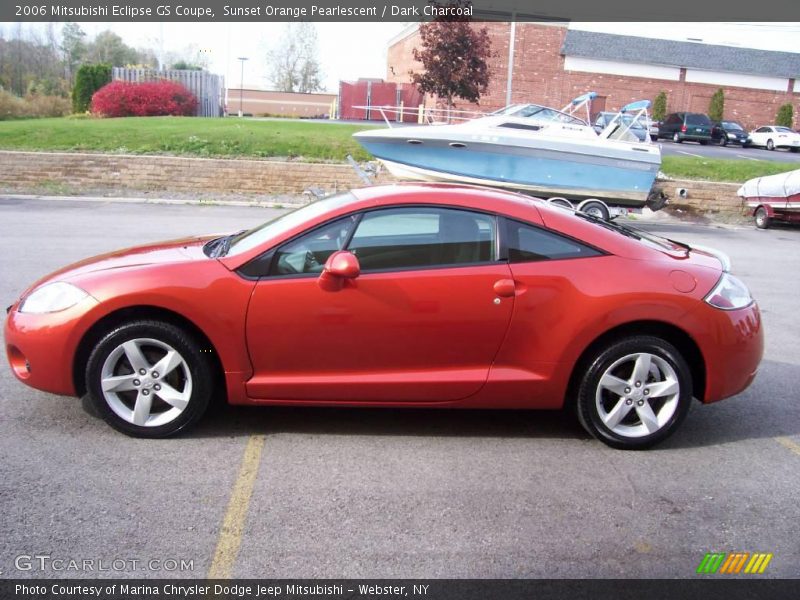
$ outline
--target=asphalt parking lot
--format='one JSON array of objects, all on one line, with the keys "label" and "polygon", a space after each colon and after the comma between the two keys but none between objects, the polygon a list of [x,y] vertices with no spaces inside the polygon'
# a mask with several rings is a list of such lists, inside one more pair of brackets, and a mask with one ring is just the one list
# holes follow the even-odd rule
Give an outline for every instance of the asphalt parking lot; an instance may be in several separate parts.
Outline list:
[{"label": "asphalt parking lot", "polygon": [[[712,406],[694,406],[682,428],[664,444],[648,452],[617,452],[589,438],[569,415],[558,413],[220,407],[183,438],[153,441],[130,439],[116,432],[88,412],[79,400],[40,393],[16,382],[4,360],[0,370],[0,577],[207,577],[396,577],[417,578],[624,577],[628,578],[691,577],[706,552],[766,552],[775,554],[763,577],[800,577],[800,410],[797,299],[800,295],[800,228],[724,228],[656,221],[643,226],[672,238],[717,247],[732,256],[734,271],[747,282],[763,309],[767,344],[760,375],[746,393]],[[0,199],[0,300],[6,307],[35,279],[69,262],[112,249],[194,233],[226,232],[260,223],[276,211],[265,208]],[[94,560],[93,569],[72,569],[54,560]],[[21,559],[44,554],[50,559]]]},{"label": "asphalt parking lot", "polygon": [[744,148],[733,144],[723,147],[713,144],[703,146],[698,143],[692,142],[675,143],[670,140],[663,139],[658,141],[661,146],[663,156],[679,156],[702,157],[718,159],[762,161],[772,161],[786,163],[796,163],[800,169],[800,153],[795,153],[785,149],[770,151],[760,147],[752,147]]}]

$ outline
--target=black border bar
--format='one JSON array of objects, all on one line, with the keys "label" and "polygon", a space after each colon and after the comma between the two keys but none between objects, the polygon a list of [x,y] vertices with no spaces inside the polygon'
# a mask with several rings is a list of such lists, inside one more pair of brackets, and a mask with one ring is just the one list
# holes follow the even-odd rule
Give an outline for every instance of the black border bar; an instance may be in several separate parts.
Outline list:
[{"label": "black border bar", "polygon": [[[92,22],[228,22],[305,21],[396,22],[427,21],[435,18],[429,0],[3,0],[0,4],[0,21],[13,22]],[[800,1],[789,0],[570,0],[472,0],[469,16],[476,21],[693,21],[800,21]],[[450,0],[437,0],[440,5],[448,5]]]},{"label": "black border bar", "polygon": [[323,580],[280,579],[268,580],[223,580],[59,579],[0,580],[0,597],[4,600],[83,600],[91,598],[102,600],[201,600],[384,600],[406,598],[417,600],[586,600],[734,600],[744,599],[795,600],[800,596],[800,579],[764,579],[742,576],[721,579],[698,576],[692,579],[674,580],[615,579],[533,580],[432,580],[428,579],[368,580],[339,579]]}]

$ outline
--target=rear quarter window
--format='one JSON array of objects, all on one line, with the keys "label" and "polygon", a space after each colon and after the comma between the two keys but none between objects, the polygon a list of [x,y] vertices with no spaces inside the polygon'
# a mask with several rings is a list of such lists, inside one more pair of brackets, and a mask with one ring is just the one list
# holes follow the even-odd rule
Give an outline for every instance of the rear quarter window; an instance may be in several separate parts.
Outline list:
[{"label": "rear quarter window", "polygon": [[578,258],[602,255],[599,251],[576,240],[539,227],[513,220],[506,220],[506,243],[509,262],[514,263]]},{"label": "rear quarter window", "polygon": [[686,119],[686,125],[701,125],[710,126],[711,122],[709,118],[705,115],[701,114],[687,114]]}]

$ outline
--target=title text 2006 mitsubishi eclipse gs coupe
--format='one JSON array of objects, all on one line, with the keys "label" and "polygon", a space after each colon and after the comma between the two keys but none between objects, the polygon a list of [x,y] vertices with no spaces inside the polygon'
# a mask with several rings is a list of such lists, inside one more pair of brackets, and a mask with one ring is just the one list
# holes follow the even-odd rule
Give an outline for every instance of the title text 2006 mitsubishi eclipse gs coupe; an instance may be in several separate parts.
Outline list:
[{"label": "title text 2006 mitsubishi eclipse gs coupe", "polygon": [[618,448],[646,448],[670,435],[685,417],[693,396],[706,404],[737,394],[752,382],[764,349],[760,311],[744,284],[732,275],[724,255],[601,221],[516,194],[473,187],[417,184],[367,188],[319,200],[256,228],[221,238],[192,238],[124,250],[79,262],[37,281],[9,310],[5,326],[6,351],[15,376],[32,387],[59,394],[88,395],[108,423],[125,434],[159,438],[184,430],[201,418],[213,396],[225,394],[231,404],[553,409],[573,406],[582,425],[601,441]]}]

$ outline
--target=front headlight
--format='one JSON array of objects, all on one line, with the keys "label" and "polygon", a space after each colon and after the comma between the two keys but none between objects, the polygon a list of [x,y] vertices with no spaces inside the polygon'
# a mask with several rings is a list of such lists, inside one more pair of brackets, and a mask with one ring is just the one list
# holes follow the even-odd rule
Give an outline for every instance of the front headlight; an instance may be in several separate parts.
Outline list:
[{"label": "front headlight", "polygon": [[729,273],[725,272],[713,290],[706,296],[705,301],[714,307],[726,310],[736,310],[750,305],[754,301],[748,289],[744,283]]},{"label": "front headlight", "polygon": [[728,133],[727,135],[730,139],[734,139],[736,138],[736,134],[734,133]]},{"label": "front headlight", "polygon": [[71,307],[89,295],[84,290],[66,282],[53,282],[41,286],[24,298],[18,309],[22,313],[40,314],[60,311]]}]

